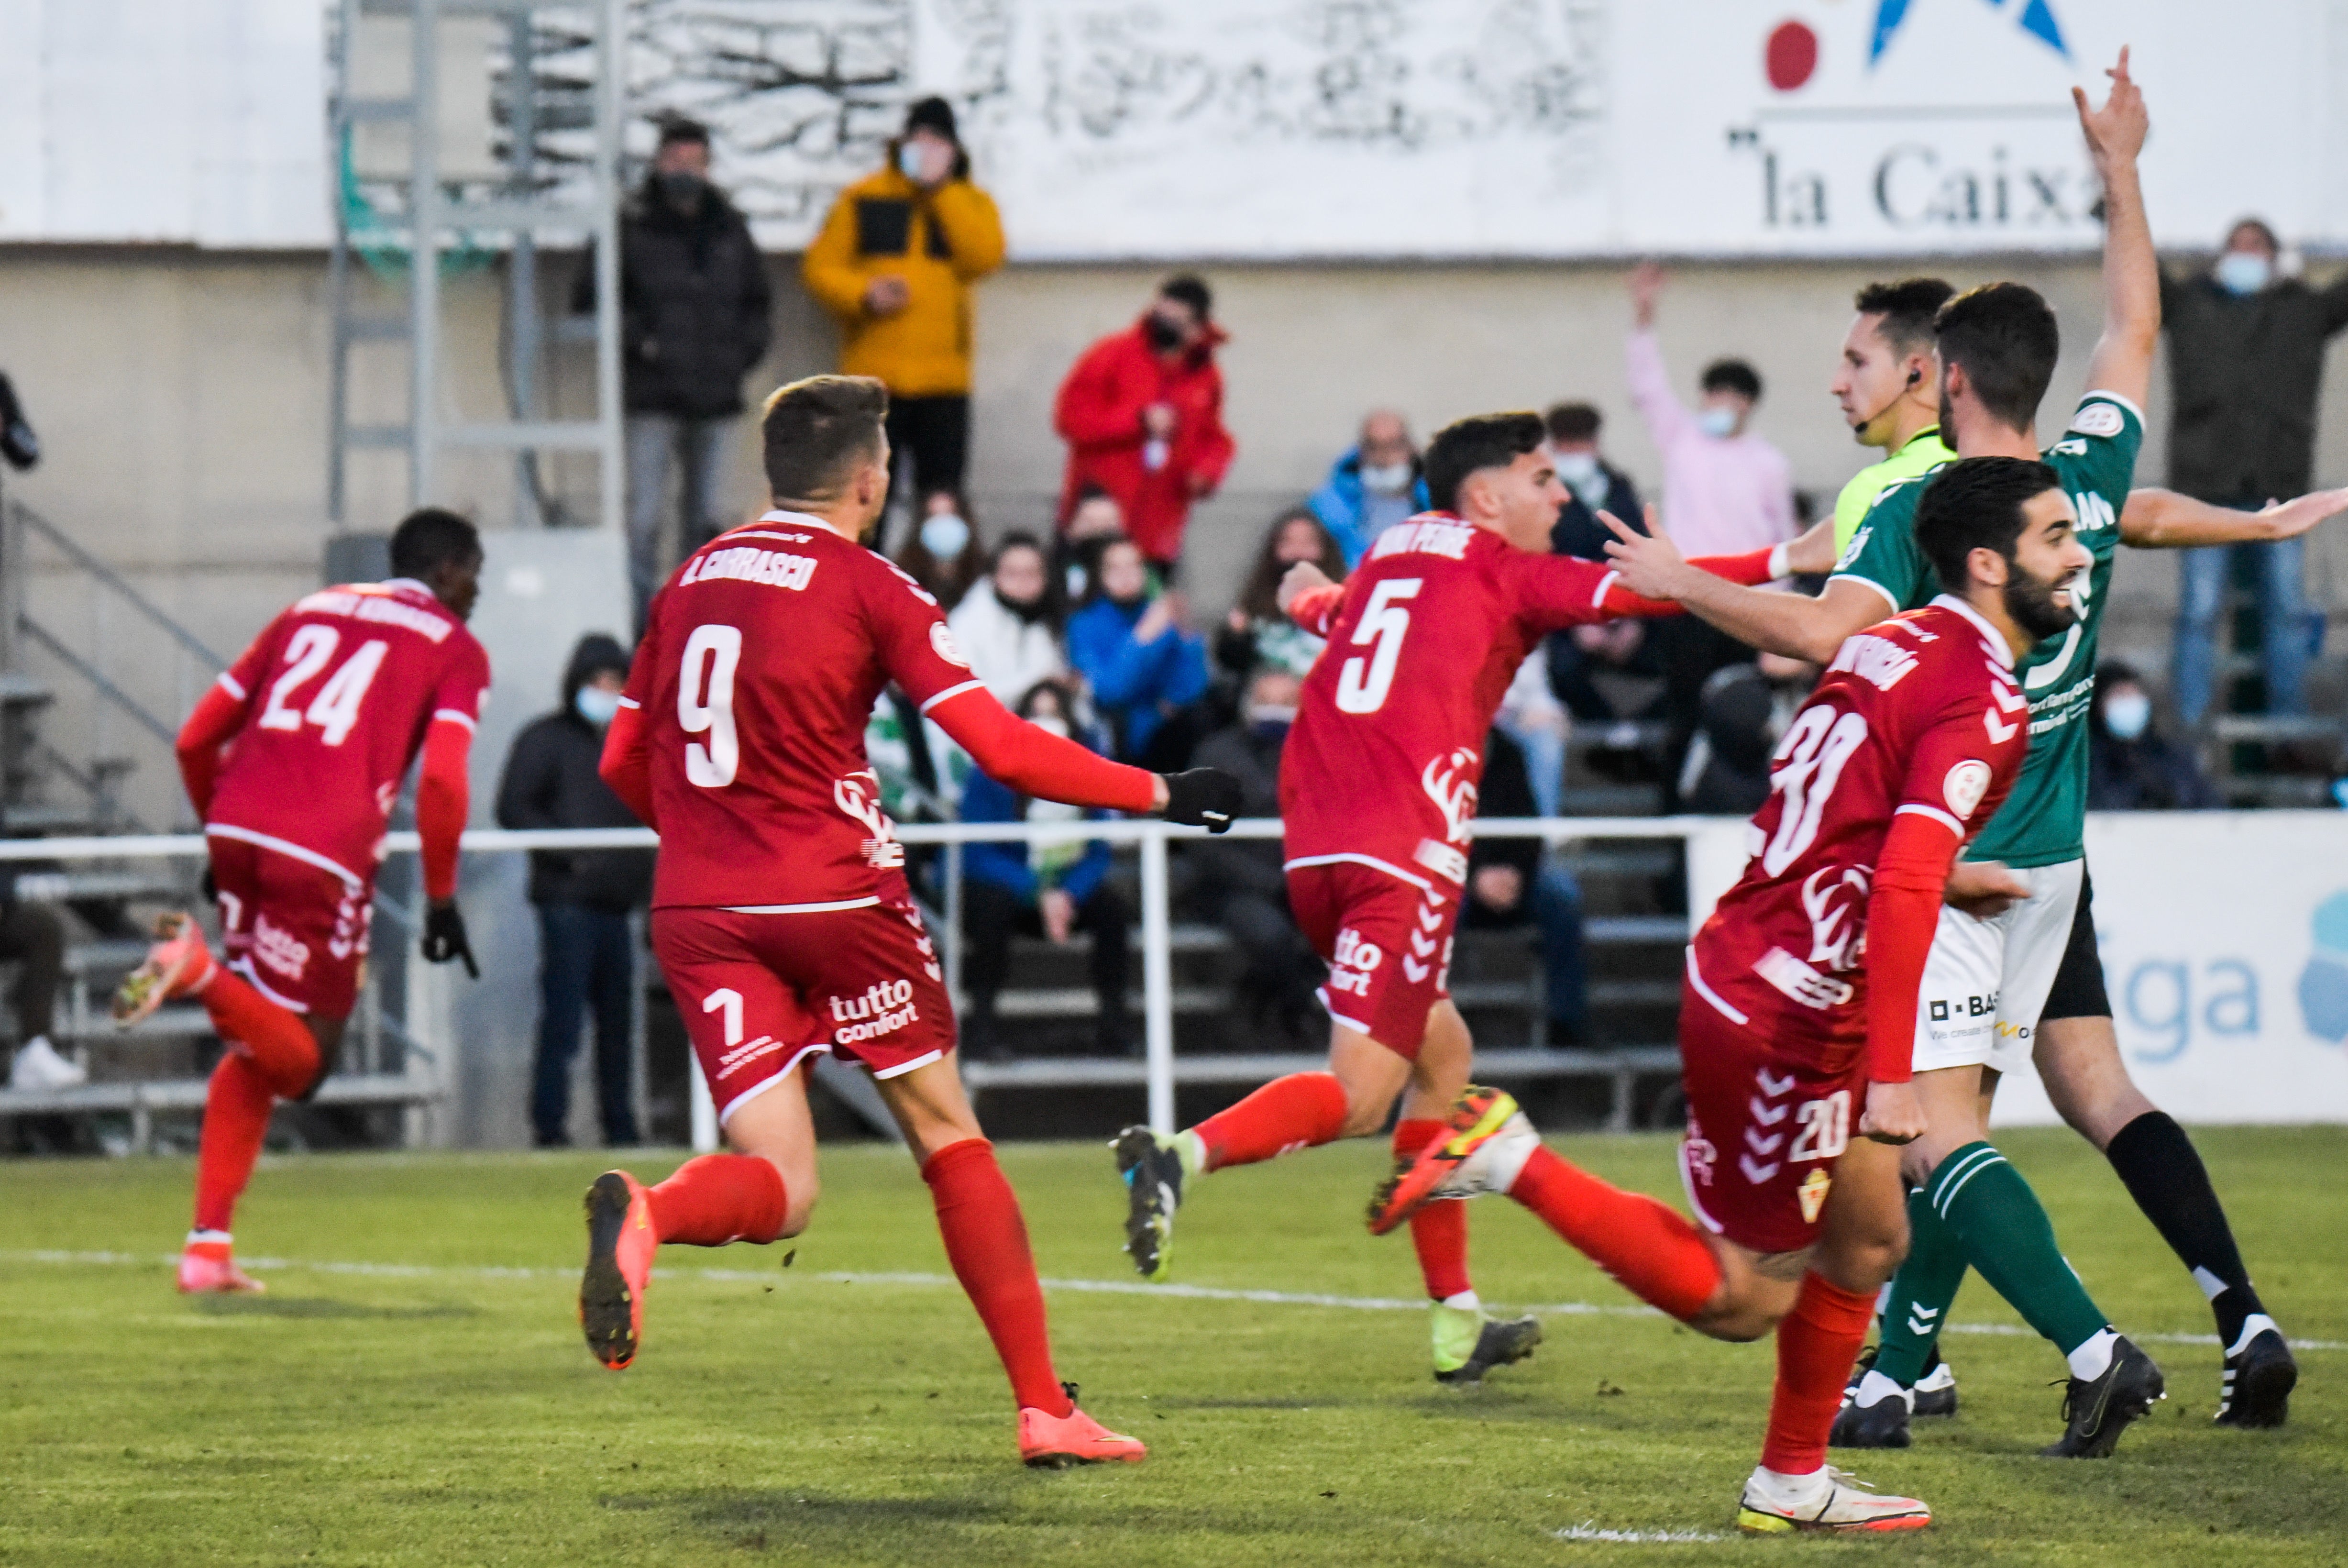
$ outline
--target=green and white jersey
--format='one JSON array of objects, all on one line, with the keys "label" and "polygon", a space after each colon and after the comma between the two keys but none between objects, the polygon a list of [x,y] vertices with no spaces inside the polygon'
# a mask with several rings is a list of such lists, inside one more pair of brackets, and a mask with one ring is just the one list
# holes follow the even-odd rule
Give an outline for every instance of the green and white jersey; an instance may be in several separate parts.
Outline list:
[{"label": "green and white jersey", "polygon": [[[2127,499],[2144,431],[2141,412],[2125,397],[2098,390],[2084,397],[2068,430],[2041,455],[2056,472],[2078,515],[2077,536],[2094,560],[2080,596],[2081,619],[2065,633],[2037,645],[2018,662],[2016,673],[2029,704],[2030,746],[2020,777],[2005,804],[1965,852],[1968,858],[2028,869],[2082,858],[2088,769],[2087,720],[2092,696],[2099,623],[2119,542],[2118,519]],[[1941,590],[1935,573],[1916,544],[1912,523],[1929,474],[1897,484],[1877,499],[1834,573],[1881,593],[1892,613],[1922,607]]]}]

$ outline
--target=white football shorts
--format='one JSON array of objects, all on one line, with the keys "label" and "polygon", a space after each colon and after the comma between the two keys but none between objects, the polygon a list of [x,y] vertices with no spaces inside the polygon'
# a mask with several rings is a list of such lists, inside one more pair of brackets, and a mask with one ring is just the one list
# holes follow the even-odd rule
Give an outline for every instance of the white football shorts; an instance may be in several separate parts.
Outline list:
[{"label": "white football shorts", "polygon": [[2013,871],[2031,889],[2031,895],[1993,919],[1982,920],[1943,904],[1920,991],[1913,1066],[1917,1072],[1975,1065],[2010,1073],[2030,1063],[2036,1026],[2054,982],[2070,937],[2084,877],[2085,860]]}]

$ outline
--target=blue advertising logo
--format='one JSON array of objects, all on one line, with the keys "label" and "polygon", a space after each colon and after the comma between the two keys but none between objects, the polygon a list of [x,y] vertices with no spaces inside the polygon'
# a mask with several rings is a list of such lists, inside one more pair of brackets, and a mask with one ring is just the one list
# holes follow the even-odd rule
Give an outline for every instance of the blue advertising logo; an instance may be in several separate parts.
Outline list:
[{"label": "blue advertising logo", "polygon": [[[2067,44],[2048,0],[2026,0],[2020,9],[2020,29],[2039,40],[2067,60],[2071,57]],[[1869,67],[1879,61],[1907,18],[1914,0],[1878,0],[1870,43]],[[1993,9],[2003,9],[2009,0],[1985,0]]]},{"label": "blue advertising logo", "polygon": [[2348,891],[2334,894],[2317,907],[2312,919],[2314,951],[2298,984],[2298,997],[2305,1026],[2310,1034],[2337,1045],[2348,1040]]}]

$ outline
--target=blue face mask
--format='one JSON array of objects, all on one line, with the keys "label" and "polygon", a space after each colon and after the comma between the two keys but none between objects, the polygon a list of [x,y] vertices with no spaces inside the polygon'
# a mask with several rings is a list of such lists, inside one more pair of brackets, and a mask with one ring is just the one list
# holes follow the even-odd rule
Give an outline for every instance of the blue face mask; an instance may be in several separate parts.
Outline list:
[{"label": "blue face mask", "polygon": [[582,718],[598,728],[606,727],[615,717],[620,706],[621,694],[593,686],[586,686],[580,688],[573,699],[574,708]]},{"label": "blue face mask", "polygon": [[2273,263],[2265,256],[2254,253],[2233,251],[2220,257],[2214,270],[2217,282],[2228,292],[2238,296],[2246,296],[2262,291],[2272,281]]},{"label": "blue face mask", "polygon": [[946,512],[929,515],[922,523],[919,536],[923,546],[933,559],[942,562],[953,560],[962,553],[970,538],[970,529],[966,521],[956,513]]},{"label": "blue face mask", "polygon": [[2125,691],[2111,695],[2105,702],[2104,717],[2106,727],[2115,738],[2124,741],[2134,741],[2145,734],[2151,716],[2151,705],[2148,697],[2140,692]]}]

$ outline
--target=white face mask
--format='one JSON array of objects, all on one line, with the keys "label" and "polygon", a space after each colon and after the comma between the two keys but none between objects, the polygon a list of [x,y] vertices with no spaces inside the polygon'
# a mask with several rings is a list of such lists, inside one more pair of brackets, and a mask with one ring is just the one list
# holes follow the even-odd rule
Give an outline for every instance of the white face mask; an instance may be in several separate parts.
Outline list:
[{"label": "white face mask", "polygon": [[2228,292],[2239,296],[2246,296],[2262,291],[2272,281],[2273,264],[2266,256],[2255,253],[2234,251],[2220,257],[2214,270],[2217,282]]},{"label": "white face mask", "polygon": [[1553,466],[1560,479],[1571,488],[1580,490],[1589,486],[1599,477],[1600,464],[1595,455],[1588,452],[1572,452],[1553,455]]},{"label": "white face mask", "polygon": [[1409,488],[1413,479],[1413,468],[1411,462],[1405,461],[1385,465],[1362,465],[1358,472],[1366,490],[1379,494],[1389,495],[1398,494]]},{"label": "white face mask", "polygon": [[1059,716],[1047,714],[1035,717],[1029,722],[1047,733],[1065,739],[1068,738],[1069,730],[1066,720]]},{"label": "white face mask", "polygon": [[1739,416],[1735,410],[1725,406],[1715,405],[1702,408],[1697,417],[1698,428],[1708,437],[1717,439],[1726,439],[1735,432]]},{"label": "white face mask", "polygon": [[933,558],[942,562],[957,558],[968,544],[970,531],[967,521],[957,514],[947,512],[927,516],[922,523],[919,536],[923,546]]},{"label": "white face mask", "polygon": [[616,715],[620,706],[621,694],[591,685],[581,687],[574,697],[574,707],[581,717],[598,728],[607,727]]},{"label": "white face mask", "polygon": [[2150,698],[2139,692],[2122,692],[2109,696],[2103,707],[2106,726],[2114,737],[2124,741],[2134,741],[2147,730],[2151,711]]}]

